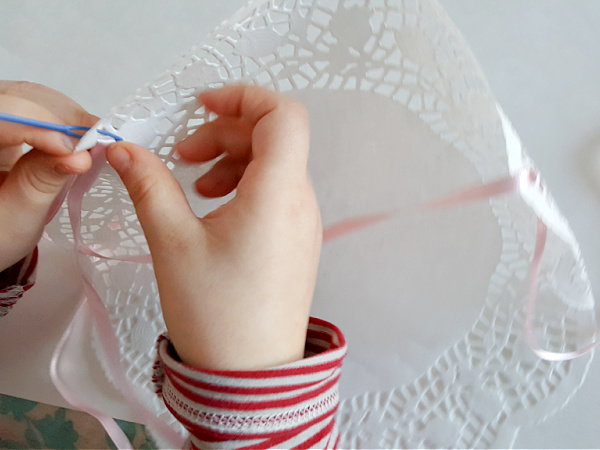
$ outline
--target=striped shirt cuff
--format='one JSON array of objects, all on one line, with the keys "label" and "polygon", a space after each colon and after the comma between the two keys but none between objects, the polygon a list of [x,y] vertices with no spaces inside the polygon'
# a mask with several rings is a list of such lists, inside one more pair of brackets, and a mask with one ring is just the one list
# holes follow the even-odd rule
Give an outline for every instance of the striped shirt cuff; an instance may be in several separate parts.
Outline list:
[{"label": "striped shirt cuff", "polygon": [[35,279],[35,270],[37,265],[38,255],[37,246],[32,253],[15,264],[0,273],[0,318],[5,316],[26,291],[34,285]]},{"label": "striped shirt cuff", "polygon": [[339,402],[338,384],[342,363],[347,351],[347,346],[343,335],[337,327],[323,320],[311,318],[308,326],[305,359],[271,369],[252,371],[211,371],[188,366],[181,363],[167,335],[160,336],[157,343],[157,359],[155,364],[153,381],[158,395],[162,397],[167,407],[173,414],[190,432],[190,448],[336,448],[339,436],[334,418]]}]

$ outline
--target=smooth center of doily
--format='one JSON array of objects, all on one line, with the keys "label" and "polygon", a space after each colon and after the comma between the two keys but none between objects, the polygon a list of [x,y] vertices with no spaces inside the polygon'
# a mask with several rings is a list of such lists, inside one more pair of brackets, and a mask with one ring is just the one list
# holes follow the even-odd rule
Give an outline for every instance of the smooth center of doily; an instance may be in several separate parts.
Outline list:
[{"label": "smooth center of doily", "polygon": [[[324,245],[312,315],[333,320],[345,331],[351,349],[342,383],[342,394],[347,396],[394,387],[413,380],[428,367],[449,347],[464,336],[477,320],[485,302],[489,281],[497,265],[502,243],[498,224],[486,201],[441,210],[421,215],[411,212],[416,206],[480,182],[476,170],[452,145],[442,142],[416,114],[398,107],[392,100],[366,93],[352,92],[308,91],[295,94],[302,100],[314,104],[319,96],[321,108],[314,110],[311,119],[314,123],[333,122],[332,128],[313,127],[310,169],[318,195],[325,225],[347,218],[399,209],[408,212],[388,221]],[[339,123],[334,120],[345,108],[360,108],[360,118],[377,117],[377,122],[370,124]],[[374,131],[364,133],[369,126]]]}]

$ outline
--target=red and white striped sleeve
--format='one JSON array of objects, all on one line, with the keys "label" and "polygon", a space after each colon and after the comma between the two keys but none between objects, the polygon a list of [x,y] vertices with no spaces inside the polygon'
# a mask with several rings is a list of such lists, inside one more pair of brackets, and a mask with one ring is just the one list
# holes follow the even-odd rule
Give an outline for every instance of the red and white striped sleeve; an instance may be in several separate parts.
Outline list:
[{"label": "red and white striped sleeve", "polygon": [[0,273],[0,318],[5,316],[19,299],[23,296],[24,292],[31,288],[34,284],[35,280],[35,270],[38,258],[38,249],[36,248],[32,253],[15,264]]},{"label": "red and white striped sleeve", "polygon": [[311,318],[308,327],[304,359],[271,369],[252,371],[211,371],[188,366],[180,362],[174,349],[167,336],[162,335],[157,342],[158,353],[153,378],[158,395],[162,397],[167,407],[190,432],[189,447],[206,449],[217,448],[237,449],[248,448],[336,448],[339,438],[335,417],[339,402],[338,384],[342,363],[347,351],[347,346],[343,335],[337,327],[323,320]]}]

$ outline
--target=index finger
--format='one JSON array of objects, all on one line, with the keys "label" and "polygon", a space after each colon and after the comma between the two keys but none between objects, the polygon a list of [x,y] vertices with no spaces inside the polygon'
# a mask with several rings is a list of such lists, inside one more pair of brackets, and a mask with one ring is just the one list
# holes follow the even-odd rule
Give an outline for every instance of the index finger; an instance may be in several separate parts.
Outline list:
[{"label": "index finger", "polygon": [[272,167],[285,174],[300,173],[306,174],[309,146],[309,136],[308,115],[305,107],[295,100],[261,87],[245,85],[232,85],[213,91],[206,91],[199,95],[199,101],[203,103],[205,107],[221,116],[233,117],[242,119],[253,127],[252,136],[252,152],[251,159],[260,162],[264,169]]},{"label": "index finger", "polygon": [[[57,131],[42,129],[32,126],[0,121],[0,147],[16,147],[25,143],[46,153],[58,155],[69,153],[74,149],[76,141]],[[8,94],[0,94],[0,110],[9,114],[52,123],[63,124],[71,124],[87,126],[95,124],[95,117],[88,114],[83,115],[73,110],[68,106],[63,106],[63,117],[58,116],[44,106],[28,99]],[[68,123],[65,118],[79,117],[79,121],[74,123]]]},{"label": "index finger", "polygon": [[52,114],[56,122],[68,125],[91,126],[97,122],[98,118],[88,113],[85,109],[72,99],[64,94],[58,91],[37,83],[22,81],[0,81],[0,95],[6,95],[22,99],[40,106]]},{"label": "index finger", "polygon": [[221,116],[225,116],[243,118],[249,122],[254,127],[261,118],[273,111],[278,105],[284,101],[284,97],[272,91],[254,86],[242,85],[230,85],[217,90],[211,90],[202,92],[199,96],[199,101],[203,104],[210,110]]},{"label": "index finger", "polygon": [[[65,135],[57,131],[46,130],[31,126],[15,123],[0,120],[0,148],[14,148],[20,146],[25,143],[46,153],[57,155],[66,154],[70,152],[74,149],[74,143]],[[41,106],[33,102],[12,96],[0,94],[0,111],[13,115],[25,117],[46,122],[60,123],[58,118]]]}]

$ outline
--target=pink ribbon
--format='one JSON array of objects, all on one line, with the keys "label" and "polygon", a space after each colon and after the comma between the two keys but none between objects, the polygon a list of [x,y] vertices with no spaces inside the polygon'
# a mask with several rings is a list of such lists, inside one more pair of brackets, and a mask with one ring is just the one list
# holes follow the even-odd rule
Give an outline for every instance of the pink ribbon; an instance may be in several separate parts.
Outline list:
[{"label": "pink ribbon", "polygon": [[[88,413],[99,420],[117,447],[121,449],[132,449],[132,445],[113,419],[100,412],[70,392],[69,388],[62,383],[58,374],[58,364],[73,328],[85,317],[82,313],[84,304],[90,306],[91,314],[98,336],[98,340],[113,378],[114,384],[144,424],[150,425],[157,434],[173,448],[181,448],[185,440],[178,433],[161,420],[135,397],[133,385],[127,377],[122,362],[117,339],[111,324],[107,310],[88,276],[75,261],[84,287],[84,294],[74,318],[62,337],[52,356],[50,372],[53,383],[65,400],[75,408]],[[105,146],[98,145],[90,151],[92,158],[92,167],[87,173],[76,178],[68,194],[68,211],[71,224],[76,252],[100,258],[143,263],[151,262],[150,255],[144,255],[122,258],[104,256],[81,244],[81,215],[83,196],[90,189],[105,163]]]},{"label": "pink ribbon", "polygon": [[112,418],[99,411],[80,399],[77,395],[73,394],[71,389],[63,383],[59,373],[58,366],[59,362],[62,358],[65,346],[77,324],[83,320],[83,315],[85,311],[86,298],[84,296],[80,301],[75,314],[68,327],[62,336],[52,355],[50,366],[50,374],[53,384],[64,399],[73,407],[89,414],[96,418],[102,425],[116,446],[120,449],[134,449],[125,434]]},{"label": "pink ribbon", "polygon": [[407,211],[393,211],[371,215],[363,216],[341,221],[332,225],[325,227],[323,233],[323,238],[324,242],[332,241],[346,235],[377,224],[390,219],[402,213],[422,213],[431,210],[439,209],[465,203],[489,198],[505,194],[518,193],[523,179],[529,176],[530,170],[524,170],[517,175],[475,187],[466,190],[425,204],[411,209]]},{"label": "pink ribbon", "polygon": [[594,341],[581,349],[569,352],[553,352],[541,349],[535,336],[534,326],[535,316],[535,307],[538,288],[538,281],[541,262],[545,246],[547,234],[547,226],[539,217],[537,222],[536,245],[529,273],[529,287],[525,310],[526,314],[525,333],[526,342],[530,348],[539,358],[550,361],[565,361],[574,359],[582,356],[590,352],[600,345],[600,342]]},{"label": "pink ribbon", "polygon": [[[117,387],[145,424],[149,425],[166,441],[172,446],[179,448],[183,443],[183,438],[144,406],[133,394],[133,387],[127,377],[122,363],[117,340],[105,307],[87,274],[80,270],[85,292],[84,296],[70,326],[66,330],[53,355],[50,371],[53,382],[65,400],[76,408],[87,412],[99,420],[113,441],[119,448],[128,449],[131,445],[114,420],[77,398],[61,381],[57,370],[58,364],[74,324],[83,317],[82,311],[85,303],[89,302],[95,326],[99,336],[99,341]],[[75,250],[80,253],[99,258],[142,263],[151,263],[151,255],[142,255],[122,258],[105,256],[81,244],[81,215],[83,196],[90,189],[105,163],[105,148],[99,145],[91,150],[93,162],[92,169],[75,180],[68,194],[68,210],[74,237]],[[525,336],[527,344],[539,358],[554,361],[564,361],[573,359],[588,353],[600,344],[595,342],[580,350],[563,353],[550,352],[540,348],[535,338],[534,327],[535,304],[540,265],[547,237],[547,227],[539,218],[535,250],[529,273],[529,289],[526,306]],[[523,186],[532,185],[538,177],[534,169],[528,168],[513,176],[469,189],[419,207],[413,212],[423,212],[490,198],[501,195],[519,193]],[[359,217],[342,221],[325,228],[323,234],[324,241],[331,241],[390,219],[399,214],[399,210],[378,214]]]},{"label": "pink ribbon", "polygon": [[[542,349],[539,345],[535,336],[534,326],[535,316],[535,307],[538,290],[538,281],[541,262],[547,238],[547,225],[538,217],[535,249],[528,275],[529,284],[525,310],[526,319],[524,329],[526,342],[532,352],[542,359],[550,361],[566,361],[580,357],[590,352],[600,345],[600,341],[595,341],[581,349],[569,352],[553,352]],[[472,188],[426,204],[417,208],[413,212],[418,213],[490,198],[505,194],[518,194],[525,186],[536,186],[539,181],[539,173],[533,168],[525,168],[514,176]],[[401,212],[395,211],[373,215],[363,216],[339,222],[324,229],[323,237],[324,241],[330,241],[371,226],[394,217]]]}]

